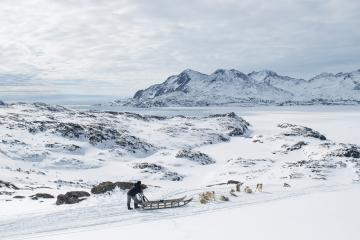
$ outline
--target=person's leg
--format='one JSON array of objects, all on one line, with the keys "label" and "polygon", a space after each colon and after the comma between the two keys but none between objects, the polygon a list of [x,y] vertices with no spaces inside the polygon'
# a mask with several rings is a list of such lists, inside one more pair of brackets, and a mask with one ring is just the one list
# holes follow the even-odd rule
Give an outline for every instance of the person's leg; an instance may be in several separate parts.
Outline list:
[{"label": "person's leg", "polygon": [[134,208],[139,208],[138,204],[139,202],[139,201],[136,196],[137,195],[133,196],[132,197],[132,198],[134,202]]},{"label": "person's leg", "polygon": [[133,209],[130,207],[131,201],[132,196],[128,195],[127,196],[127,206],[129,210]]}]

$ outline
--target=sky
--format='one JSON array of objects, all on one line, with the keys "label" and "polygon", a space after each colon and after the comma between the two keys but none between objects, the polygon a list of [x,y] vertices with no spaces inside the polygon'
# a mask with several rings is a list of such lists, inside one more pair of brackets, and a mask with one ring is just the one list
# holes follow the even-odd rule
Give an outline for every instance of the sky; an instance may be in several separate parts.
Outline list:
[{"label": "sky", "polygon": [[281,74],[307,79],[322,72],[346,72],[360,69],[360,0],[354,0],[191,0],[105,0],[0,0],[0,99],[2,94],[28,93],[110,95],[125,97],[133,95],[136,90],[145,88],[152,84],[163,82],[168,76],[176,74],[188,68],[209,74],[220,68],[235,69],[248,73],[254,70],[271,69]]}]

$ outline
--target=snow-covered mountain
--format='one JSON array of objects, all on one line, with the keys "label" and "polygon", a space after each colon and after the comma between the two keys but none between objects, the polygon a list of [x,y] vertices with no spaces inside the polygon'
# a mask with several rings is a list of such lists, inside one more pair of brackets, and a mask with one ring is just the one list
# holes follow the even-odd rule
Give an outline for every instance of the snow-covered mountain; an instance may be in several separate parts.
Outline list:
[{"label": "snow-covered mountain", "polygon": [[119,100],[117,103],[128,105],[144,107],[159,106],[200,106],[213,105],[236,104],[286,104],[296,103],[301,104],[324,103],[358,103],[360,100],[360,69],[349,73],[341,73],[335,74],[327,73],[323,73],[308,80],[293,78],[286,76],[282,76],[272,71],[267,70],[246,74],[234,69],[228,70],[220,69],[209,75],[188,69],[179,74],[170,77],[163,83],[153,85],[144,90],[140,90],[135,93],[134,97],[124,102]]}]

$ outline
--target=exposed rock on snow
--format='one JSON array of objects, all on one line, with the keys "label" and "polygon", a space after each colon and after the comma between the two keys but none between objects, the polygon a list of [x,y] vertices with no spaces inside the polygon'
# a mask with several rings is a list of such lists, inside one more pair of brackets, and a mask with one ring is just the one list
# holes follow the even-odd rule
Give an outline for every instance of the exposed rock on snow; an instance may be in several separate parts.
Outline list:
[{"label": "exposed rock on snow", "polygon": [[[287,168],[293,169],[296,171],[289,175],[290,179],[295,179],[304,177],[304,172],[303,170],[307,169],[309,170],[307,175],[313,179],[324,180],[326,180],[329,175],[333,169],[346,168],[347,164],[344,162],[340,160],[337,161],[332,159],[323,159],[321,160],[303,160],[295,162],[289,163],[287,163],[282,167]],[[304,169],[300,171],[303,173],[301,173],[295,172],[299,170],[300,169]]]},{"label": "exposed rock on snow", "polygon": [[286,144],[282,145],[282,148],[284,148],[286,152],[287,151],[292,151],[301,149],[302,147],[307,145],[309,144],[303,141],[298,141],[300,142],[295,143],[297,144],[291,145],[290,146]]},{"label": "exposed rock on snow", "polygon": [[134,168],[143,170],[142,173],[148,173],[155,174],[159,173],[163,175],[159,178],[162,180],[179,181],[183,180],[184,177],[175,172],[170,171],[164,167],[153,163],[141,162],[143,163],[136,163],[134,166]]},{"label": "exposed rock on snow", "polygon": [[336,150],[329,155],[334,156],[341,157],[354,158],[360,158],[360,146],[352,144],[340,144],[340,148]]},{"label": "exposed rock on snow", "polygon": [[50,149],[51,151],[58,152],[78,153],[80,154],[82,153],[81,148],[80,146],[73,144],[66,144],[56,143],[52,143],[50,144],[45,144],[45,147]]},{"label": "exposed rock on snow", "polygon": [[270,163],[271,165],[274,161],[270,159],[247,159],[239,157],[240,158],[235,159],[231,159],[227,161],[227,163],[234,166],[235,165],[241,166],[241,167],[245,168],[252,167],[256,165],[261,165],[265,167],[270,167]]},{"label": "exposed rock on snow", "polygon": [[116,185],[115,183],[111,182],[103,182],[95,186],[91,189],[91,193],[94,194],[100,194],[105,193],[109,191],[113,191],[115,189]]},{"label": "exposed rock on snow", "polygon": [[26,196],[17,195],[12,198],[17,199],[24,199],[25,197]]},{"label": "exposed rock on snow", "polygon": [[83,191],[70,191],[72,192],[68,192],[65,194],[61,194],[57,196],[57,198],[56,205],[69,204],[73,204],[78,203],[86,199],[86,197],[88,197],[91,195],[87,192]]},{"label": "exposed rock on snow", "polygon": [[[69,109],[59,106],[54,106],[38,103],[33,104],[10,104],[5,106],[0,113],[0,131],[2,135],[0,142],[0,153],[8,159],[31,162],[44,169],[89,169],[102,167],[108,159],[118,159],[141,158],[149,156],[155,153],[160,149],[181,149],[198,147],[207,144],[213,144],[229,140],[231,136],[247,135],[250,124],[240,117],[233,113],[200,117],[186,117],[182,116],[168,117],[163,117],[121,112],[111,112],[81,111]],[[174,175],[170,173],[166,176]]]},{"label": "exposed rock on snow", "polygon": [[291,131],[284,133],[285,136],[299,136],[316,138],[322,140],[326,140],[326,137],[318,132],[310,128],[293,124],[287,123],[281,123],[283,124],[279,124],[278,127],[286,129],[290,128]]},{"label": "exposed rock on snow", "polygon": [[20,189],[15,185],[9,182],[4,181],[0,180],[0,188],[7,188],[11,189],[18,190]]},{"label": "exposed rock on snow", "polygon": [[1,99],[0,101],[0,107],[3,106],[5,106],[5,104]]},{"label": "exposed rock on snow", "polygon": [[46,193],[37,193],[34,195],[29,196],[31,199],[36,200],[40,198],[46,198],[44,199],[54,198],[54,196],[50,194]]},{"label": "exposed rock on snow", "polygon": [[15,193],[15,192],[4,191],[0,191],[0,195],[5,195],[9,196]]},{"label": "exposed rock on snow", "polygon": [[[109,182],[103,182],[93,187],[92,186],[91,193],[96,194],[102,194],[107,192],[112,191],[117,187],[121,189],[122,190],[126,190],[131,189],[134,185],[134,183],[130,182],[113,182],[107,181]],[[146,189],[148,187],[144,184],[141,185],[142,189]]]},{"label": "exposed rock on snow", "polygon": [[206,165],[215,163],[215,160],[214,160],[206,154],[202,153],[198,151],[188,150],[189,149],[185,149],[180,151],[176,154],[177,159],[178,158],[185,158],[192,161],[197,163],[201,165]]}]

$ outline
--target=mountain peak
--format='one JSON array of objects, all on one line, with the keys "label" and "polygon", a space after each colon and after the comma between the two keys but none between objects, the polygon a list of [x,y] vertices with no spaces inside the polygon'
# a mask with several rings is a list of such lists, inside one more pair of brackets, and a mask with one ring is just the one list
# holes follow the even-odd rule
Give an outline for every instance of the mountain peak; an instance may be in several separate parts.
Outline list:
[{"label": "mountain peak", "polygon": [[[197,106],[218,105],[230,103],[234,103],[257,102],[273,104],[278,102],[297,101],[310,101],[320,99],[335,101],[339,99],[343,100],[360,101],[358,93],[360,77],[359,70],[349,73],[339,73],[335,75],[331,73],[324,73],[320,74],[308,81],[301,79],[280,75],[271,70],[254,71],[248,74],[245,74],[235,69],[224,69],[220,68],[209,75],[198,72],[191,69],[186,69],[177,75],[170,76],[164,83],[153,85],[144,90],[137,91],[133,99],[133,104],[141,106],[177,106]],[[343,81],[348,78],[350,81]]]},{"label": "mountain peak", "polygon": [[248,74],[248,76],[258,81],[263,81],[267,79],[269,77],[280,77],[277,73],[271,70],[261,70],[259,71],[254,71]]},{"label": "mountain peak", "polygon": [[334,77],[335,75],[333,73],[323,72],[319,74],[309,80],[310,81],[317,79],[325,78]]}]

